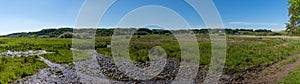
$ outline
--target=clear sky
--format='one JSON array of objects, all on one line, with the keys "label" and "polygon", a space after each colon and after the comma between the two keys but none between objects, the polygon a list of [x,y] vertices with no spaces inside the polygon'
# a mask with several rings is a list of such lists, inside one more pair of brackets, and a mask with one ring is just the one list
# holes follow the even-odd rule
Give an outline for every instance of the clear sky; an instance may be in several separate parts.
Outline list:
[{"label": "clear sky", "polygon": [[[44,28],[63,27],[73,27],[80,8],[84,2],[84,0],[1,0],[0,7],[0,35],[8,34],[10,33],[19,32],[36,31]],[[288,16],[287,9],[288,7],[287,0],[213,0],[222,18],[225,27],[232,28],[244,28],[263,29],[282,30],[286,29],[284,23],[288,23]],[[114,27],[114,24],[118,22],[124,15],[130,11],[138,7],[148,5],[158,5],[167,7],[175,11],[184,17],[192,26],[197,28],[204,26],[202,21],[199,16],[188,4],[183,2],[183,0],[119,0],[108,10],[103,19],[100,25],[102,27]],[[101,3],[98,4],[101,5]]]}]

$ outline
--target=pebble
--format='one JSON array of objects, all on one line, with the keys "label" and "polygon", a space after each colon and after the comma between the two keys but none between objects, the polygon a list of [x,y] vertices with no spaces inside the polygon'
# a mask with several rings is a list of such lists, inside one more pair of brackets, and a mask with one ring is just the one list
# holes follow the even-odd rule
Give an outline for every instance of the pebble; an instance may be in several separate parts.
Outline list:
[{"label": "pebble", "polygon": [[[41,58],[41,60],[45,62],[47,65],[51,67],[51,68],[42,69],[37,73],[31,76],[21,79],[17,80],[17,83],[22,84],[71,84],[84,83],[91,84],[89,83],[106,84],[144,84],[144,83],[148,84],[152,84],[156,83],[161,84],[169,84],[173,82],[180,83],[185,83],[190,82],[189,78],[187,78],[191,75],[195,75],[196,74],[197,76],[194,83],[198,84],[203,81],[206,75],[206,72],[204,71],[197,68],[186,68],[183,73],[178,75],[180,63],[181,62],[173,58],[168,58],[165,62],[167,63],[158,63],[161,64],[165,64],[163,68],[159,74],[151,79],[143,80],[138,80],[131,77],[127,77],[128,73],[125,74],[125,73],[119,70],[118,66],[114,63],[114,59],[111,57],[105,57],[104,55],[96,53],[96,51],[94,51],[93,57],[94,58],[81,61],[74,62],[74,66],[69,66],[65,64],[59,64],[51,63],[49,60]],[[134,63],[134,65],[145,69],[141,69],[147,71],[145,67],[142,66],[149,66],[149,63]],[[230,77],[226,75],[223,75],[222,78],[225,79],[229,79]],[[176,76],[180,76],[180,81],[174,81],[176,77]],[[196,70],[199,69],[198,73],[188,73]],[[124,70],[132,70],[132,68],[128,67],[129,68],[124,68]],[[137,73],[130,73],[128,74],[134,75]],[[159,62],[164,62],[162,61],[156,61]],[[199,73],[200,70],[201,73]]]}]

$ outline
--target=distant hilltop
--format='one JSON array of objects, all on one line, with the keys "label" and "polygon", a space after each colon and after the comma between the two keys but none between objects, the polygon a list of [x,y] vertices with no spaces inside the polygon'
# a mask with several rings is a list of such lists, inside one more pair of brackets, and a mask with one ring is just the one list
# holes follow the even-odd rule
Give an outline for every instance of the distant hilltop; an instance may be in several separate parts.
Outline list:
[{"label": "distant hilltop", "polygon": [[[3,37],[17,37],[36,38],[68,38],[77,37],[73,33],[74,28],[60,28],[56,29],[54,28],[51,28],[47,29],[43,29],[39,31],[35,32],[26,32],[14,33],[6,35],[0,36]],[[283,31],[278,32],[274,32],[270,30],[264,29],[260,29],[256,30],[252,29],[231,29],[227,28],[229,29],[225,29],[226,34],[229,35],[255,35],[259,36],[276,35],[286,35],[287,33]],[[137,30],[137,32],[135,32],[135,35],[141,35],[158,34],[163,35],[168,34],[168,35],[172,33],[168,30],[158,29],[138,28],[124,28],[124,30]],[[100,28],[102,29],[96,29],[96,35],[97,36],[112,36],[114,31],[114,28],[108,29]],[[202,35],[209,34],[208,29],[189,29],[191,30],[196,34],[200,34]],[[179,32],[186,32],[186,30],[172,30],[170,31]],[[75,29],[78,30],[90,30],[94,32],[95,30],[95,29]],[[214,31],[212,32],[219,32],[220,29],[213,29]],[[120,29],[122,28],[117,28]],[[123,28],[122,29],[123,31]]]}]

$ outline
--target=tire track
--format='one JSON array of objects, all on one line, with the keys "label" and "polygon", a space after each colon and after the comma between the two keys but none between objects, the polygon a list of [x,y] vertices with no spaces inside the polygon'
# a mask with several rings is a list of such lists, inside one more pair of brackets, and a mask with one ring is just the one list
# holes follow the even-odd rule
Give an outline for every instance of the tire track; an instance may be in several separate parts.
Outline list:
[{"label": "tire track", "polygon": [[[300,63],[300,58],[298,58],[295,62],[285,65],[279,70],[277,71],[264,76],[260,76],[243,81],[243,83],[260,84],[275,84],[281,80],[285,76],[290,72],[294,70]],[[300,55],[300,51],[297,52],[287,57],[283,60],[274,64],[271,65],[264,69],[267,70],[271,70],[275,68],[279,65],[290,60],[291,59]]]}]

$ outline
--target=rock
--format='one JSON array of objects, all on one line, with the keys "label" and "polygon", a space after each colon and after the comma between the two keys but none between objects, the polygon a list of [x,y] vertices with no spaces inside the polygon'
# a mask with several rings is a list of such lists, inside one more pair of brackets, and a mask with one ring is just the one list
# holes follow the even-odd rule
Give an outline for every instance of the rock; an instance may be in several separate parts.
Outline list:
[{"label": "rock", "polygon": [[[27,80],[22,81],[24,80],[19,79],[18,82],[20,84],[34,84],[39,83],[37,84],[52,83],[64,84],[77,83],[96,83],[105,84],[109,83],[118,84],[127,84],[127,83],[131,84],[133,83],[152,84],[156,83],[161,84],[168,84],[174,82],[174,80],[178,73],[180,63],[181,62],[174,58],[168,58],[162,70],[158,75],[151,79],[145,80],[139,80],[128,77],[126,74],[119,70],[118,66],[114,64],[114,59],[111,57],[105,57],[104,55],[94,52],[93,55],[93,59],[89,59],[80,61],[76,61],[73,66],[69,66],[65,64],[56,64],[49,61],[41,57],[41,60],[45,62],[45,63],[52,68],[49,68],[43,69],[37,73],[32,76],[26,77]],[[197,74],[195,73],[188,73],[190,71],[194,71],[193,69],[185,68],[188,69],[183,71],[188,74],[184,74],[178,75],[184,78],[181,80],[187,80],[190,74]],[[145,67],[149,67],[149,63],[135,63],[134,65],[144,69],[144,71],[147,71]],[[207,73],[205,72],[201,73],[198,76],[199,80],[195,83],[200,83],[203,78],[205,78],[203,74]],[[225,75],[221,77],[225,79],[230,78],[230,76]],[[123,68],[126,70],[132,70],[132,68],[128,67]],[[58,70],[62,71],[58,73],[54,73],[58,71],[56,70]],[[133,73],[131,74],[135,74],[137,73]],[[178,83],[181,82],[179,80]],[[198,70],[201,72],[200,69]]]}]

